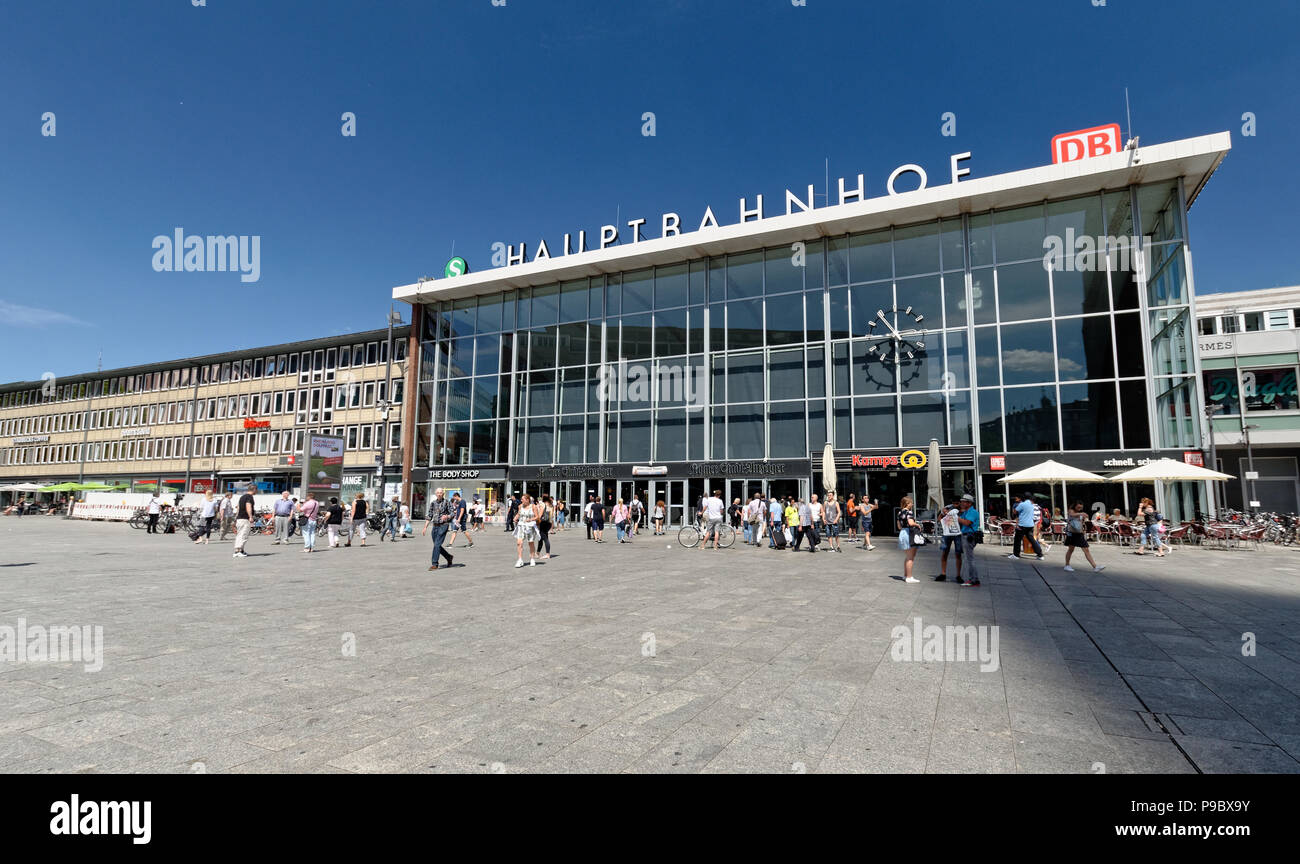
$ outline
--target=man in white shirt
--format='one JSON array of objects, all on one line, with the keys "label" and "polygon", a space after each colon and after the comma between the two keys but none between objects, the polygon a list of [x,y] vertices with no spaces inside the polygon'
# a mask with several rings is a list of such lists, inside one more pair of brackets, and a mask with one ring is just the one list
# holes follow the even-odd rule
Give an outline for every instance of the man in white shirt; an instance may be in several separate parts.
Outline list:
[{"label": "man in white shirt", "polygon": [[720,531],[725,512],[725,505],[721,498],[719,490],[714,490],[711,495],[702,502],[702,509],[705,519],[704,541],[700,547],[701,551],[706,548],[709,537],[712,536],[715,551],[718,547]]},{"label": "man in white shirt", "polygon": [[823,505],[819,502],[817,494],[810,495],[809,507],[811,512],[812,523],[817,530],[819,534],[824,533],[824,510]]},{"label": "man in white shirt", "polygon": [[157,525],[161,512],[161,502],[158,496],[158,492],[155,491],[146,506],[148,517],[147,533],[152,534],[157,534]]}]

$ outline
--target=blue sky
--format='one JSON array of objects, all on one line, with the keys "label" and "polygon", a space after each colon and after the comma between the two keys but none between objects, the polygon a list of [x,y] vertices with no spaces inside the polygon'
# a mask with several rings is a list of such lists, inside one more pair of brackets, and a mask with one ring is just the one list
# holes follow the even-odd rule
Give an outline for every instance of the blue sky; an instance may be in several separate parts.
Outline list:
[{"label": "blue sky", "polygon": [[[1300,283],[1295,251],[1296,144],[1300,137],[1296,3],[1253,0],[1249,3],[1139,0],[1005,0],[893,3],[846,0],[621,3],[571,0],[346,3],[321,1],[139,0],[123,3],[0,1],[0,381],[93,370],[101,349],[105,368],[382,327],[392,286],[439,274],[454,248],[475,269],[488,269],[492,242],[550,242],[583,228],[593,238],[605,222],[678,211],[688,226],[711,204],[723,224],[735,222],[738,197],[822,184],[826,157],[832,178],[866,173],[869,196],[882,194],[890,170],[909,161],[925,166],[934,183],[946,182],[948,154],[970,150],[972,178],[1047,164],[1052,134],[1124,119],[1124,87],[1130,88],[1134,132],[1147,144],[1229,129],[1235,147],[1190,214],[1198,290],[1234,290]],[[260,235],[261,278],[245,285],[236,273],[154,272],[152,240],[181,226],[186,233]],[[957,137],[940,135],[942,113],[957,116]],[[356,137],[343,137],[341,114],[356,113]],[[656,113],[657,135],[640,134],[645,111]],[[1257,116],[1257,136],[1240,135],[1247,110]],[[40,135],[45,111],[56,114],[56,136]]]}]

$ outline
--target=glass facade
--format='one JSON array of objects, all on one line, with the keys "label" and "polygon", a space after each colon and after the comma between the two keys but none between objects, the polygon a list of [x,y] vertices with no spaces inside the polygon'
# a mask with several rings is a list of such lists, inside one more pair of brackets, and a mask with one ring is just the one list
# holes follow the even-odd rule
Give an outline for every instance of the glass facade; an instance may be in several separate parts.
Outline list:
[{"label": "glass facade", "polygon": [[[996,454],[1197,447],[1200,438],[1181,185],[1171,181],[1021,207],[752,251],[430,305],[424,322],[417,465],[635,463],[817,456],[828,439],[836,449],[927,446],[931,438]],[[704,384],[696,399],[658,386],[601,397],[602,363],[668,367]],[[1089,239],[1052,258],[1052,238]]]}]

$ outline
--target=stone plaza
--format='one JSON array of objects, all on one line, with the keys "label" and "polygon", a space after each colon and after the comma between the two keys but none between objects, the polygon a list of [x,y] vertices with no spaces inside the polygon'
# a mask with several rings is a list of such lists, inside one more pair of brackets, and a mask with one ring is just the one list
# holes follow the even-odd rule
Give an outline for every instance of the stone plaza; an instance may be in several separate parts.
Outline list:
[{"label": "stone plaza", "polygon": [[[1044,562],[1005,560],[1006,546],[981,546],[982,587],[933,582],[939,559],[933,546],[918,552],[915,585],[902,583],[902,554],[887,536],[870,553],[855,546],[814,555],[744,546],[705,552],[644,531],[632,544],[587,542],[581,525],[554,536],[554,558],[516,570],[514,540],[495,525],[456,546],[456,566],[429,573],[429,538],[370,544],[304,555],[297,537],[289,547],[252,537],[246,559],[231,559],[231,541],[196,547],[179,535],[150,536],[117,523],[10,517],[0,520],[0,628],[103,627],[102,668],[56,660],[0,658],[0,772],[641,772],[1215,773],[1300,772],[1300,549],[1180,550],[1161,560],[1094,543],[1103,571],[1063,572],[1063,547],[1052,548]],[[899,657],[917,625],[995,634],[995,663],[948,656]]]}]

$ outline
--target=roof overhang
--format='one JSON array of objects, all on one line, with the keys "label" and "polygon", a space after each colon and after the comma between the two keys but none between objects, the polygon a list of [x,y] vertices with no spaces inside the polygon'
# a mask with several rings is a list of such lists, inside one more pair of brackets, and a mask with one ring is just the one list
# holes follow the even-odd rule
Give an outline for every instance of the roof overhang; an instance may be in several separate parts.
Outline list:
[{"label": "roof overhang", "polygon": [[1183,178],[1190,206],[1231,148],[1229,131],[1127,150],[1118,153],[930,187],[923,189],[669,236],[629,243],[393,288],[392,297],[412,304],[469,297],[689,260],[883,228],[1076,196],[1133,185]]}]

